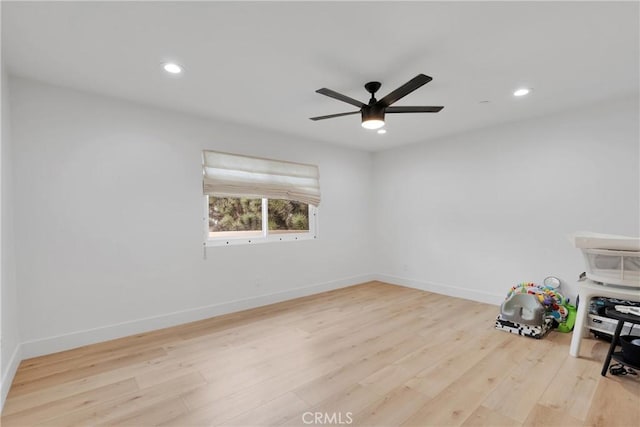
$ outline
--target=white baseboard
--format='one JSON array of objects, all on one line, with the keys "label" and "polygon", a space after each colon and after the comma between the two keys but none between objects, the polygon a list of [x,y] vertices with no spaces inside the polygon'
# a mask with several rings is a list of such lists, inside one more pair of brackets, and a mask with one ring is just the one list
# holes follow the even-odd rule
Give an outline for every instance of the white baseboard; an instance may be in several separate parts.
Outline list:
[{"label": "white baseboard", "polygon": [[459,287],[438,283],[423,281],[383,274],[374,275],[377,280],[391,284],[409,287],[430,292],[481,302],[496,305],[500,305],[504,299],[504,295],[493,294],[473,289]]},{"label": "white baseboard", "polygon": [[83,330],[61,335],[29,341],[22,343],[22,358],[25,359],[58,352],[87,345],[150,331],[169,327],[262,306],[328,291],[374,280],[375,275],[360,275],[275,293],[180,311],[91,329]]},{"label": "white baseboard", "polygon": [[2,375],[0,385],[0,414],[4,406],[5,401],[19,365],[22,359],[21,350],[21,344],[18,344],[15,349],[10,359],[7,370]]}]

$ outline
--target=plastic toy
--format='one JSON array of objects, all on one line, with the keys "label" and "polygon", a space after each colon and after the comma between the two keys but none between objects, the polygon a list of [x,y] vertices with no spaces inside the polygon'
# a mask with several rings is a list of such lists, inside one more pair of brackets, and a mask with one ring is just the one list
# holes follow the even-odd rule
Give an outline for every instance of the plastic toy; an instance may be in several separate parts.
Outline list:
[{"label": "plastic toy", "polygon": [[514,294],[513,296],[502,303],[500,313],[503,320],[534,326],[540,327],[544,325],[545,310],[543,305],[538,300],[535,295],[525,294]]},{"label": "plastic toy", "polygon": [[565,321],[560,323],[557,329],[561,332],[567,333],[572,331],[574,327],[576,319],[577,313],[577,309],[575,305],[567,304],[565,308],[569,311]]},{"label": "plastic toy", "polygon": [[513,296],[517,294],[528,294],[537,296],[540,303],[544,306],[547,313],[555,319],[559,323],[563,323],[569,314],[569,310],[567,308],[568,300],[560,293],[552,287],[537,285],[531,282],[523,282],[512,287],[504,300],[508,300]]}]

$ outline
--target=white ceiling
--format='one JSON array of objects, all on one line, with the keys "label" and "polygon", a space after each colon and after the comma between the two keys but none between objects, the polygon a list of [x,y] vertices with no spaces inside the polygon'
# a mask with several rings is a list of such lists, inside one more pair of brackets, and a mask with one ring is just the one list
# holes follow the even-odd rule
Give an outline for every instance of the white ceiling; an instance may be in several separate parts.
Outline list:
[{"label": "white ceiling", "polygon": [[[317,2],[223,2],[89,2],[2,2],[2,52],[10,73],[180,111],[277,130],[307,138],[369,150],[379,150],[449,134],[538,115],[639,92],[639,2],[407,2]],[[317,88],[326,87],[366,102],[368,97],[362,85],[371,79],[383,82],[379,98],[421,72],[435,79],[394,105],[445,105],[439,114],[388,114],[386,136],[362,129],[357,115],[315,122],[308,117],[356,110],[352,106],[315,93]],[[159,65],[168,59],[182,63],[187,71],[179,78],[168,78]],[[519,86],[533,87],[531,95],[516,99],[510,94]]]}]

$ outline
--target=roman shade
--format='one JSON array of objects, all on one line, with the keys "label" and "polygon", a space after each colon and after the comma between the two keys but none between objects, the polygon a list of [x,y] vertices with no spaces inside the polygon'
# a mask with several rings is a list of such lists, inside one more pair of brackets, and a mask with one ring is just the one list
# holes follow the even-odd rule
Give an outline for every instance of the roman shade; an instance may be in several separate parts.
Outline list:
[{"label": "roman shade", "polygon": [[260,158],[205,150],[203,154],[203,194],[218,197],[237,197],[283,199],[301,202],[317,206],[320,202],[319,171],[317,166],[312,165]]}]

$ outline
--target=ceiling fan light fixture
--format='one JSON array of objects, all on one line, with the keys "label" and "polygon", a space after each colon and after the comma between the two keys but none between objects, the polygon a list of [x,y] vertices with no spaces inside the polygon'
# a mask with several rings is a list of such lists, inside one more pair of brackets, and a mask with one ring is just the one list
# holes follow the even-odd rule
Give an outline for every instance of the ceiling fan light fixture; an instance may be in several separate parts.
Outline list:
[{"label": "ceiling fan light fixture", "polygon": [[530,89],[526,88],[520,88],[516,90],[513,93],[514,96],[519,97],[524,96],[530,93]]},{"label": "ceiling fan light fixture", "polygon": [[371,119],[362,122],[362,126],[363,128],[373,130],[382,128],[385,124],[384,121],[375,119]]},{"label": "ceiling fan light fixture", "polygon": [[381,128],[385,125],[384,118],[384,109],[380,108],[368,108],[362,108],[362,127],[366,129],[376,130]]}]

